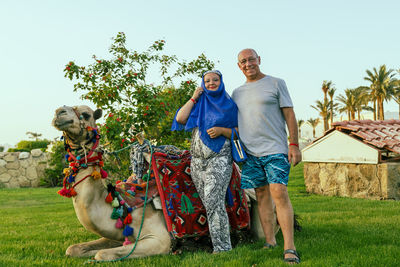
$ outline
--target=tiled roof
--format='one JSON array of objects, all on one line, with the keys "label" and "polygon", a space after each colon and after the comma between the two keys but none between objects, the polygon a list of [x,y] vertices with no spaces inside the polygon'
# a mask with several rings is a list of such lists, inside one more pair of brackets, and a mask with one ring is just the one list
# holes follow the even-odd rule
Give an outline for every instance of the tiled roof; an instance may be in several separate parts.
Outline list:
[{"label": "tiled roof", "polygon": [[391,119],[391,120],[374,121],[370,120],[362,120],[348,121],[336,122],[332,124],[333,128],[327,131],[325,135],[333,130],[337,130],[347,134],[356,138],[379,149],[391,151],[400,154],[400,120]]}]

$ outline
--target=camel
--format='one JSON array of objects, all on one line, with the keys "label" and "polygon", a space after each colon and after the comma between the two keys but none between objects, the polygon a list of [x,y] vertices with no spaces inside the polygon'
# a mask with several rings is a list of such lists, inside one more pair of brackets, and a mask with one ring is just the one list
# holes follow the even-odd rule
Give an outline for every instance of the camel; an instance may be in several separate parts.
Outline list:
[{"label": "camel", "polygon": [[[133,219],[129,226],[136,230],[128,237],[124,236],[122,230],[115,227],[115,220],[111,219],[110,215],[113,211],[113,207],[105,201],[108,192],[103,179],[96,179],[100,170],[102,177],[107,176],[101,168],[101,149],[97,146],[98,142],[98,134],[96,139],[96,120],[102,116],[102,111],[98,109],[94,111],[89,106],[78,106],[72,107],[64,106],[57,109],[52,123],[55,128],[63,132],[66,144],[72,149],[76,151],[75,155],[84,155],[86,159],[91,154],[99,153],[100,161],[86,162],[80,160],[80,166],[72,164],[69,168],[74,170],[74,180],[67,192],[72,198],[74,208],[79,221],[86,229],[101,237],[96,240],[69,246],[66,251],[66,256],[77,257],[93,257],[97,260],[113,260],[129,255],[137,239],[136,249],[127,258],[142,257],[170,253],[171,239],[161,210],[157,210],[151,205],[146,205],[142,230],[138,239],[138,233],[143,213],[143,208],[134,209],[131,214]],[[251,224],[255,227],[256,236],[260,238],[263,236],[256,210],[253,205],[252,220]],[[277,225],[276,231],[280,230]]]}]

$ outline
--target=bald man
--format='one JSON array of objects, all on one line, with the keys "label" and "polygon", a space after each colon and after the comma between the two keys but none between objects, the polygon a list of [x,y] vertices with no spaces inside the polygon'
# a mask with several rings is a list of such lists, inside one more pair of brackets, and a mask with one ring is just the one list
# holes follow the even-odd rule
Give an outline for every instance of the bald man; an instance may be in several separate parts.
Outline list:
[{"label": "bald man", "polygon": [[[284,80],[267,75],[260,71],[261,58],[254,49],[244,49],[238,55],[238,66],[246,77],[246,83],[234,90],[232,96],[238,107],[238,123],[241,140],[245,146],[248,157],[242,168],[242,188],[255,188],[261,224],[266,238],[264,248],[271,249],[277,246],[273,228],[273,202],[275,203],[277,216],[284,237],[284,261],[293,264],[300,263],[300,259],[294,244],[294,223],[293,210],[288,193],[287,188],[291,163],[293,167],[301,161],[301,155],[298,145],[298,129],[292,102]],[[286,124],[289,132],[289,144],[286,130]]]}]

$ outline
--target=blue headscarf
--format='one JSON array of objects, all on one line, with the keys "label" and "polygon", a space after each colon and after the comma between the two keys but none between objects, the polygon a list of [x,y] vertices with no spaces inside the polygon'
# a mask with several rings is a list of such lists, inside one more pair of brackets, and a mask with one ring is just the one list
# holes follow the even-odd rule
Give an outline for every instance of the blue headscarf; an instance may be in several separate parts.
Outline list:
[{"label": "blue headscarf", "polygon": [[[222,127],[231,128],[239,126],[237,117],[238,109],[234,102],[225,90],[225,87],[223,82],[222,75],[219,71],[208,71],[203,74],[201,86],[204,90],[191,112],[185,125],[179,124],[176,120],[176,115],[180,109],[176,112],[172,125],[171,130],[184,130],[189,131],[198,126],[200,138],[206,146],[216,153],[220,151],[226,139],[227,138],[222,135],[216,138],[210,138],[206,131],[213,127]],[[219,74],[221,82],[219,87],[215,92],[205,88],[204,76],[209,73],[214,73]]]}]

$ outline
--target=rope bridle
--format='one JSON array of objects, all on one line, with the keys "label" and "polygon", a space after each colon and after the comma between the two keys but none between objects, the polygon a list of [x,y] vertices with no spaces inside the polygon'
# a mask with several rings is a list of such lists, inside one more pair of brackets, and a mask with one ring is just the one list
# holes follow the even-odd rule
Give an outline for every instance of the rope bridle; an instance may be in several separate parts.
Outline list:
[{"label": "rope bridle", "polygon": [[[65,158],[70,167],[64,169],[65,176],[63,182],[63,188],[57,192],[64,197],[72,197],[77,195],[77,194],[74,188],[85,179],[91,176],[95,179],[107,177],[107,173],[101,168],[105,165],[102,160],[103,151],[97,151],[99,144],[100,135],[97,133],[98,129],[89,126],[85,127],[85,123],[83,121],[83,116],[79,114],[76,107],[72,108],[79,121],[80,127],[80,135],[82,135],[85,129],[88,131],[88,138],[80,144],[73,143],[73,141],[64,130],[63,134],[65,150],[67,151]],[[75,183],[75,178],[81,168],[87,169],[89,166],[93,166],[93,172]],[[85,147],[91,143],[94,143],[90,149],[88,154]],[[83,158],[78,153],[80,147],[83,151]],[[95,166],[99,166],[100,172],[97,171]],[[89,131],[93,133],[92,138],[90,138]],[[76,154],[71,151],[74,149]],[[96,151],[97,155],[93,156]]]}]

